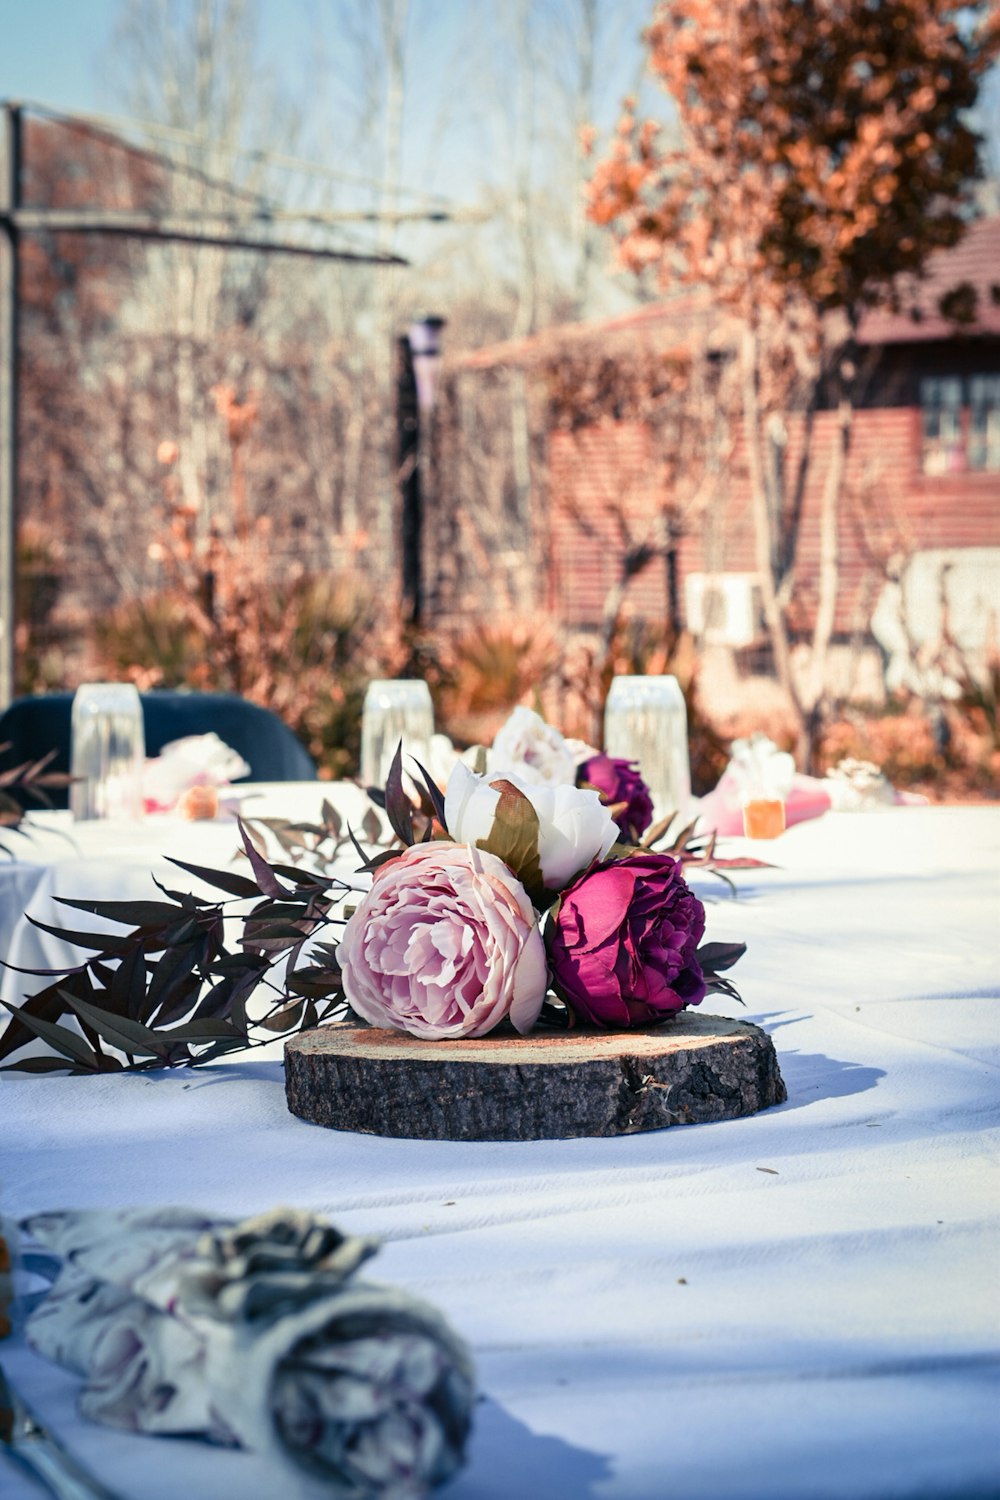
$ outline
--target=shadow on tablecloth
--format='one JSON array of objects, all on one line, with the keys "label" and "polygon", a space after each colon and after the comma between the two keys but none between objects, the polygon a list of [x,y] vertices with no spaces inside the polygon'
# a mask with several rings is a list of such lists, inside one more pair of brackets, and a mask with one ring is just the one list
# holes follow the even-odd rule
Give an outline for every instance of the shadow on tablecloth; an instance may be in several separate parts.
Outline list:
[{"label": "shadow on tablecloth", "polygon": [[476,1408],[470,1454],[471,1464],[447,1489],[449,1500],[504,1500],[548,1496],[562,1500],[586,1500],[596,1494],[592,1486],[613,1477],[613,1464],[609,1457],[568,1443],[561,1438],[537,1433],[486,1396]]}]

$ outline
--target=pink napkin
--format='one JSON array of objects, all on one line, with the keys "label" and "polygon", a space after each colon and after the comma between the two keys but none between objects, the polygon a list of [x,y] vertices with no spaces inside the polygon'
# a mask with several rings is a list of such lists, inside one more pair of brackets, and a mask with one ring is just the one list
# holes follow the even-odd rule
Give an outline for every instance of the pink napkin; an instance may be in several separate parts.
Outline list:
[{"label": "pink napkin", "polygon": [[[699,807],[699,827],[706,832],[713,830],[724,836],[743,836],[742,780],[728,768],[714,790],[701,800]],[[785,821],[787,826],[821,816],[832,807],[829,786],[822,780],[796,773],[785,799]]]},{"label": "pink napkin", "polygon": [[[146,812],[170,811],[177,807],[186,793],[195,788],[218,788],[226,786],[234,779],[249,774],[250,768],[240,755],[213,733],[186,737],[164,746],[159,757],[147,760],[143,778],[144,807]],[[196,811],[192,816],[205,816]]]}]

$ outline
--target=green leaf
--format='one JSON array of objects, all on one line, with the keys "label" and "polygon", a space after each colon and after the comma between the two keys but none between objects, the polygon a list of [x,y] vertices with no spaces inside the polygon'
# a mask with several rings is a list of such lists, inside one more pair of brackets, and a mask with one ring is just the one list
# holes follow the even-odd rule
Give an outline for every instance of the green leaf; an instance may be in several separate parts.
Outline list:
[{"label": "green leaf", "polygon": [[243,952],[231,954],[227,953],[212,961],[207,967],[207,972],[213,975],[217,974],[226,975],[247,971],[260,969],[260,959],[255,955]]},{"label": "green leaf", "polygon": [[105,954],[117,954],[126,952],[133,945],[134,939],[131,933],[115,934],[77,931],[47,924],[29,913],[26,918],[32,925],[65,942],[69,945],[91,950]]},{"label": "green leaf", "polygon": [[729,869],[739,870],[748,869],[763,869],[776,868],[771,863],[749,856],[741,856],[730,858],[716,858],[714,862],[716,870]]},{"label": "green leaf", "polygon": [[[199,931],[199,925],[195,917],[188,914],[179,917],[172,926],[161,929],[155,934],[155,939],[151,944],[152,950],[177,948],[188,945],[190,941]],[[154,934],[149,934],[150,939],[154,939]]]},{"label": "green leaf", "polygon": [[172,1028],[163,1034],[163,1039],[170,1044],[210,1041],[246,1041],[245,1031],[242,1033],[229,1022],[221,1019],[203,1018],[194,1018],[180,1026]]},{"label": "green leaf", "polygon": [[724,994],[741,1004],[745,1004],[739,992],[729,979],[715,975],[705,975],[707,993]]},{"label": "green leaf", "polygon": [[313,946],[312,951],[325,957],[331,967],[339,967],[338,956],[338,944],[334,943],[320,942],[316,942]]},{"label": "green leaf", "polygon": [[275,897],[285,897],[288,893],[277,879],[270,864],[255,846],[247,828],[241,819],[237,821],[245,852],[250,863],[258,889],[264,895]]},{"label": "green leaf", "polygon": [[195,975],[189,975],[177,984],[172,986],[163,1001],[158,1005],[149,1005],[138,1019],[162,1034],[170,1025],[179,1022],[192,1015],[198,1003],[201,990],[201,982]]},{"label": "green leaf", "polygon": [[31,1028],[30,1022],[34,1017],[50,1023],[68,1011],[68,1006],[64,997],[64,986],[71,989],[76,986],[90,988],[85,969],[80,969],[67,974],[54,971],[58,975],[53,984],[34,994],[19,1007],[8,1007],[13,1012],[0,1038],[0,1059],[9,1055],[25,1044],[35,1033]]},{"label": "green leaf", "polygon": [[304,918],[302,924],[298,925],[285,921],[248,921],[245,925],[245,942],[252,946],[261,946],[265,943],[272,944],[279,939],[283,943],[290,941],[296,942],[307,936],[310,923]]},{"label": "green leaf", "polygon": [[399,857],[403,850],[396,848],[384,850],[376,856],[369,857],[355,836],[352,829],[348,828],[348,836],[358,855],[361,862],[360,868],[371,873],[382,864],[393,858]]},{"label": "green leaf", "polygon": [[292,994],[313,999],[320,999],[342,994],[342,977],[340,971],[313,966],[298,969],[287,975],[285,981],[285,990]]},{"label": "green leaf", "polygon": [[98,1056],[83,1037],[60,1025],[45,1021],[38,1017],[20,1012],[19,1019],[29,1030],[59,1053],[82,1065],[90,1071],[98,1071]]},{"label": "green leaf", "polygon": [[492,784],[500,793],[491,830],[487,838],[478,840],[477,847],[492,853],[507,865],[522,883],[533,901],[545,901],[545,892],[538,852],[540,828],[538,816],[529,798],[511,782],[496,779]]},{"label": "green leaf", "polygon": [[253,981],[246,981],[234,983],[233,993],[230,999],[228,1011],[228,1018],[233,1027],[246,1038],[249,1028],[246,1006],[247,999],[259,981],[256,977]]},{"label": "green leaf", "polygon": [[326,889],[333,883],[337,883],[332,878],[309,869],[274,862],[270,867],[273,873],[283,876],[292,881],[295,889],[281,892],[286,898],[298,899],[301,892],[315,888]]},{"label": "green leaf", "polygon": [[260,894],[260,888],[255,881],[231,871],[219,871],[171,857],[170,862],[207,883],[231,895],[239,897],[254,897]]},{"label": "green leaf", "polygon": [[321,816],[324,830],[328,830],[334,838],[339,837],[343,826],[342,819],[340,815],[328,800],[324,799],[321,808]]},{"label": "green leaf", "polygon": [[264,922],[299,921],[305,915],[309,899],[299,898],[299,899],[276,901],[268,900],[260,902],[244,919],[246,925]]},{"label": "green leaf", "polygon": [[443,794],[427,770],[420,761],[413,758],[421,775],[428,797],[433,806],[435,815],[442,828],[447,832],[445,820],[445,803]]},{"label": "green leaf", "polygon": [[697,826],[698,818],[695,818],[678,833],[673,839],[669,847],[669,852],[680,853],[684,851]]},{"label": "green leaf", "polygon": [[367,842],[371,844],[379,844],[382,832],[382,823],[374,809],[369,808],[365,813],[362,820],[361,830]]},{"label": "green leaf", "polygon": [[149,1011],[161,1007],[166,1007],[184,984],[202,956],[202,944],[197,942],[178,947],[167,948],[152,970],[148,988],[147,999]]},{"label": "green leaf", "polygon": [[105,991],[107,995],[109,1007],[117,1014],[138,1018],[142,1013],[146,997],[147,977],[145,953],[137,946],[124,956]]},{"label": "green leaf", "polygon": [[206,909],[213,909],[221,912],[221,904],[185,891],[176,891],[169,888],[153,875],[151,877],[154,885],[170,900],[185,911],[200,911]]},{"label": "green leaf", "polygon": [[150,900],[120,901],[83,900],[57,897],[58,904],[82,911],[131,928],[146,928],[157,930],[178,920],[180,914],[177,906],[169,903]]},{"label": "green leaf", "polygon": [[19,1062],[8,1064],[0,1068],[0,1072],[16,1071],[32,1073],[46,1073],[65,1069],[67,1064],[65,1057],[48,1055],[27,1057]]},{"label": "green leaf", "polygon": [[727,943],[715,942],[702,945],[696,952],[696,957],[704,973],[718,973],[730,968],[745,954],[747,945],[743,943]]},{"label": "green leaf", "polygon": [[71,996],[67,996],[74,1011],[83,1020],[87,1021],[105,1041],[130,1055],[143,1053],[162,1057],[166,1049],[168,1038],[129,1018],[116,1016],[107,1011]]},{"label": "green leaf", "polygon": [[[392,829],[406,846],[414,843],[412,824],[413,808],[403,786],[402,771],[402,740],[400,739],[387,776],[385,792],[385,810]],[[369,809],[362,824],[362,830],[369,842],[376,842],[381,826],[376,815]]]},{"label": "green leaf", "polygon": [[676,816],[676,812],[671,812],[653,824],[647,831],[642,840],[641,847],[649,849],[667,833]]},{"label": "green leaf", "polygon": [[291,1030],[299,1024],[304,1010],[304,1001],[300,999],[282,1007],[269,1015],[260,1024],[264,1029],[277,1033],[282,1033]]}]

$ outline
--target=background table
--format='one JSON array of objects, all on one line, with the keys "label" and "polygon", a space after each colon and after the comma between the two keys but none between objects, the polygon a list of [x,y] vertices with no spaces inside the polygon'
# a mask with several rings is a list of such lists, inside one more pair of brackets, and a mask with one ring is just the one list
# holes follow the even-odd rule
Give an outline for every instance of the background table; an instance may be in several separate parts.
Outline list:
[{"label": "background table", "polygon": [[[1000,808],[833,814],[790,830],[768,850],[780,869],[740,874],[737,900],[708,876],[696,880],[709,905],[709,938],[747,940],[750,951],[734,972],[748,1007],[710,998],[705,1008],[758,1021],[772,1032],[790,1095],[787,1104],[745,1120],[611,1139],[506,1144],[400,1141],[323,1131],[287,1114],[277,1056],[161,1075],[0,1080],[0,1207],[10,1215],[57,1207],[181,1201],[236,1216],[283,1203],[320,1210],[345,1229],[384,1236],[370,1273],[434,1300],[474,1347],[483,1392],[467,1471],[445,1492],[454,1500],[590,1500],[824,1500],[993,1496],[1000,1492],[1000,1322],[997,1269],[1000,1172],[1000,1041],[996,968]],[[133,1499],[269,1500],[289,1487],[252,1455],[120,1434],[82,1423],[74,1414],[75,1378],[42,1362],[18,1341],[0,1346],[0,1359],[36,1407],[109,1484]],[[4,1500],[30,1500],[37,1492],[0,1462]]]},{"label": "background table", "polygon": [[[79,958],[79,952],[28,921],[27,914],[52,925],[101,928],[106,924],[60,905],[60,897],[108,900],[159,898],[152,876],[171,888],[192,889],[216,898],[219,893],[178,869],[173,858],[215,869],[239,868],[240,838],[234,815],[193,822],[171,815],[150,815],[137,824],[96,821],[74,822],[68,812],[38,812],[29,817],[24,831],[1,831],[0,838],[8,857],[0,859],[0,957],[14,968],[0,971],[0,999],[16,1001],[39,984],[18,975],[15,970],[63,966]],[[280,817],[302,821],[318,820],[324,798],[334,798],[338,810],[357,832],[372,805],[360,787],[344,782],[333,785],[316,782],[245,783],[231,789],[233,807],[246,817]],[[347,875],[359,862],[351,855],[340,872]]]}]

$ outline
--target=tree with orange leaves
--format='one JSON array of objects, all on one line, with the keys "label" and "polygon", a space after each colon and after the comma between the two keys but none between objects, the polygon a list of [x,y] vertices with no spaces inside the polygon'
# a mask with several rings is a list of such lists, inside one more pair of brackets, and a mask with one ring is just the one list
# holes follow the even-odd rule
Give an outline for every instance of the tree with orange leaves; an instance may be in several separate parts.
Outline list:
[{"label": "tree with orange leaves", "polygon": [[[957,243],[973,208],[981,144],[968,119],[986,70],[1000,51],[999,0],[968,6],[949,0],[663,0],[646,34],[651,66],[676,106],[680,140],[675,150],[662,147],[660,128],[626,113],[610,153],[592,176],[589,210],[594,221],[613,227],[622,265],[664,287],[697,284],[738,328],[742,425],[753,501],[757,566],[776,669],[798,719],[800,760],[806,764],[827,710],[826,666],[838,585],[838,511],[844,488],[860,368],[853,337],[866,307],[897,304],[901,275],[920,273],[932,251]],[[818,598],[805,671],[793,670],[790,624],[804,483],[811,464],[823,468]],[[783,418],[791,410],[801,412],[806,441],[793,473],[787,473]],[[833,451],[814,452],[812,417],[823,403],[838,413]]]}]

